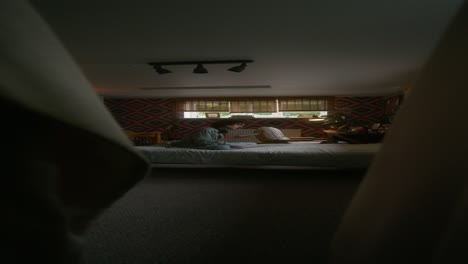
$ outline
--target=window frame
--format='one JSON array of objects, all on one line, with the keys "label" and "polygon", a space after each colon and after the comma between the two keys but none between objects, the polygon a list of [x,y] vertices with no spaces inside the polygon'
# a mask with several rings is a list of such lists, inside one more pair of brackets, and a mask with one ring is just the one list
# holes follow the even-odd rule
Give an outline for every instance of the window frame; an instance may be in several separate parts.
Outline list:
[{"label": "window frame", "polygon": [[[317,115],[318,112],[332,112],[334,107],[334,97],[326,96],[306,96],[304,97],[243,97],[221,98],[179,98],[176,102],[177,116],[182,119],[189,119],[230,118],[225,116],[227,112],[231,115],[252,115],[264,113],[269,113],[277,116],[261,117],[254,118],[287,118],[304,119],[304,117],[285,117],[282,113],[298,112],[300,114],[308,114]],[[186,113],[198,113],[196,117],[186,117]],[[216,113],[217,117],[209,117],[209,113]],[[280,106],[281,102],[288,107],[285,109]],[[204,103],[199,107],[196,103]],[[236,108],[232,112],[232,104]],[[242,111],[247,109],[252,111],[248,112]],[[221,106],[221,108],[213,107],[216,105]],[[264,110],[276,110],[270,112]],[[207,108],[206,105],[212,105]],[[273,100],[275,105],[272,105]],[[227,111],[225,111],[227,104]]]}]

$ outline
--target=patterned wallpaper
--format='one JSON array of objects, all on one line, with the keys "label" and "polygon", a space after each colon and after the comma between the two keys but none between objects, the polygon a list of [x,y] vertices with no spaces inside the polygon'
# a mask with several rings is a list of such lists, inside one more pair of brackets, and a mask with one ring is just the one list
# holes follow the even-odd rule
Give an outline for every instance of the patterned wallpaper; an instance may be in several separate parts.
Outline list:
[{"label": "patterned wallpaper", "polygon": [[[169,126],[175,126],[175,130],[171,137],[175,139],[179,139],[194,129],[209,126],[215,119],[183,119],[177,118],[175,108],[175,99],[123,99],[105,98],[104,103],[124,130],[137,132],[152,131],[162,131]],[[358,120],[366,122],[379,122],[384,114],[391,114],[395,112],[399,103],[397,95],[390,97],[335,97],[335,111],[344,113]],[[316,123],[310,122],[305,119],[266,118],[264,119],[246,119],[246,124],[245,128],[256,128],[264,126],[270,126],[278,128],[300,128],[302,131],[302,136],[309,136],[322,137],[321,125]]]}]

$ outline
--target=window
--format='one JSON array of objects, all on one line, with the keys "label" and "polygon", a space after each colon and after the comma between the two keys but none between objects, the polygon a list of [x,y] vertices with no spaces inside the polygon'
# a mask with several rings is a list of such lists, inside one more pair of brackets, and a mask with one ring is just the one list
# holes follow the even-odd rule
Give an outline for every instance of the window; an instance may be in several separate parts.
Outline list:
[{"label": "window", "polygon": [[181,100],[177,100],[177,111],[188,112],[229,112],[229,101],[222,99],[183,99]]},{"label": "window", "polygon": [[304,111],[329,111],[333,103],[333,99],[329,97],[304,97],[306,98],[298,97],[288,97],[284,98],[278,98],[279,111],[285,112]]},{"label": "window", "polygon": [[277,112],[277,105],[276,98],[240,98],[236,99],[229,99],[230,105],[230,113],[260,113]]},{"label": "window", "polygon": [[332,110],[333,104],[333,97],[287,97],[279,98],[265,97],[255,98],[251,98],[207,99],[181,99],[177,100],[177,111],[182,114],[183,118],[232,118],[300,118],[304,118],[319,117],[327,115],[328,111]]},{"label": "window", "polygon": [[216,113],[205,113],[206,118],[220,118],[220,113],[218,112]]}]

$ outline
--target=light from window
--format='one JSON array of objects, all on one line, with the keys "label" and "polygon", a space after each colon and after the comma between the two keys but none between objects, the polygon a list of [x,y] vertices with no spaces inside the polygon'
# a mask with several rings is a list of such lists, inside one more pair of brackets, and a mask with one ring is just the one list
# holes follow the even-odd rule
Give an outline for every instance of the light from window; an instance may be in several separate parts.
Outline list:
[{"label": "light from window", "polygon": [[184,118],[206,118],[214,114],[220,118],[308,118],[306,119],[323,117],[327,115],[328,110],[332,109],[334,102],[332,97],[284,97],[276,99],[274,98],[266,97],[264,98],[254,98],[204,99],[180,99],[177,103],[177,108],[179,113],[184,113]]},{"label": "light from window", "polygon": [[[307,118],[322,117],[327,115],[328,111],[305,111],[301,112],[276,112],[270,113],[272,112],[264,113],[238,113],[220,112],[220,118],[229,118],[233,117],[235,118],[239,117],[240,118],[243,116],[247,117],[262,118]],[[184,112],[184,118],[206,118],[206,114],[211,112]]]}]

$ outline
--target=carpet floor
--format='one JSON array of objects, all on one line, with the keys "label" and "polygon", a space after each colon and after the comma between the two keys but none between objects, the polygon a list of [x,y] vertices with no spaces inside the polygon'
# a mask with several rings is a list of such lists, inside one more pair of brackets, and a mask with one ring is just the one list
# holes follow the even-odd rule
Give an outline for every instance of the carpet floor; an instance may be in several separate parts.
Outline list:
[{"label": "carpet floor", "polygon": [[205,263],[325,263],[330,241],[339,223],[342,216],[361,180],[362,173],[303,171],[233,170],[217,170],[161,169],[155,171],[132,189],[97,219],[87,235],[84,258],[87,264],[108,264]]}]

